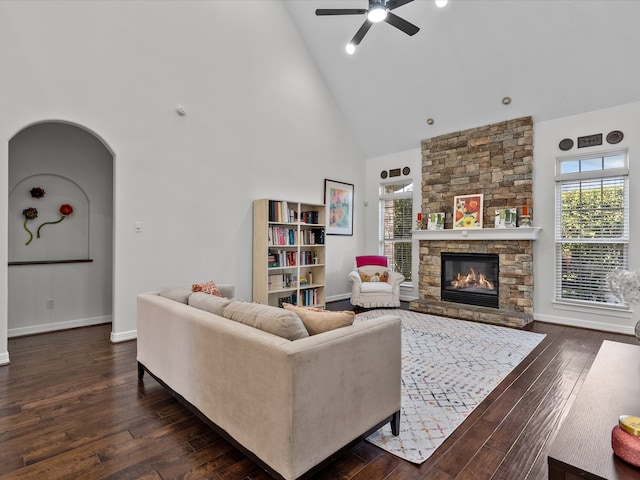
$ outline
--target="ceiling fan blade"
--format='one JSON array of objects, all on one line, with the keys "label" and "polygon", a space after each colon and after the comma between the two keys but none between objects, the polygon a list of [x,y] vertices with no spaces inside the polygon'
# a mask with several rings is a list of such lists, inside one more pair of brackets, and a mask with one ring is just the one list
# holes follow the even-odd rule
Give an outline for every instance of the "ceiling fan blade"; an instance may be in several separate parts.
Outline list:
[{"label": "ceiling fan blade", "polygon": [[391,0],[386,3],[386,7],[390,10],[400,7],[404,5],[413,1],[414,0]]},{"label": "ceiling fan blade", "polygon": [[359,45],[365,35],[371,27],[374,24],[368,20],[367,19],[356,33],[350,43],[355,46]]},{"label": "ceiling fan blade", "polygon": [[416,26],[411,23],[392,13],[388,12],[386,17],[384,21],[389,24],[399,29],[408,35],[412,36],[416,34],[420,29]]},{"label": "ceiling fan blade", "polygon": [[368,11],[365,9],[316,9],[316,16],[333,15],[349,15],[364,14]]}]

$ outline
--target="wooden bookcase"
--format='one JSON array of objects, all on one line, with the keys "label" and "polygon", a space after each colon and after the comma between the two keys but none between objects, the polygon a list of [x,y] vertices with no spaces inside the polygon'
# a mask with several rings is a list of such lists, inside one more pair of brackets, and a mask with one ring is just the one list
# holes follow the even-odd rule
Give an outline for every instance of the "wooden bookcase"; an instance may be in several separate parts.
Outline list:
[{"label": "wooden bookcase", "polygon": [[278,307],[283,301],[297,305],[325,308],[325,227],[326,211],[324,205],[273,199],[260,199],[253,202],[253,301]]}]

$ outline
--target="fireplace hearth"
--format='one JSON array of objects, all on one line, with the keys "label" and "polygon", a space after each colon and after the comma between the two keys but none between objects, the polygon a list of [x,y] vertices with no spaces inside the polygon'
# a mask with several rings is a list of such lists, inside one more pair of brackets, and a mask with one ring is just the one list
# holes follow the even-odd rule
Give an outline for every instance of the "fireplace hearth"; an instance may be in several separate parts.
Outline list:
[{"label": "fireplace hearth", "polygon": [[494,308],[499,308],[499,256],[494,254],[455,253],[442,252],[441,257],[441,297],[442,301]]}]

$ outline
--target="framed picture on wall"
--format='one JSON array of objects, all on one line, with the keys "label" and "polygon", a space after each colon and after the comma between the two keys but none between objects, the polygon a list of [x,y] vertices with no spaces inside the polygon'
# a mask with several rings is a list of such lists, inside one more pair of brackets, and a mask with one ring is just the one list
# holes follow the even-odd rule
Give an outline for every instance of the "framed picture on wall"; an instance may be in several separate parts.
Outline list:
[{"label": "framed picture on wall", "polygon": [[326,233],[329,235],[353,235],[353,216],[354,194],[354,185],[333,180],[325,179],[324,184],[324,200],[326,207],[327,216],[326,221]]},{"label": "framed picture on wall", "polygon": [[454,214],[453,225],[453,229],[468,228],[482,228],[483,224],[483,194],[474,194],[468,195],[454,196],[454,203],[453,210]]}]

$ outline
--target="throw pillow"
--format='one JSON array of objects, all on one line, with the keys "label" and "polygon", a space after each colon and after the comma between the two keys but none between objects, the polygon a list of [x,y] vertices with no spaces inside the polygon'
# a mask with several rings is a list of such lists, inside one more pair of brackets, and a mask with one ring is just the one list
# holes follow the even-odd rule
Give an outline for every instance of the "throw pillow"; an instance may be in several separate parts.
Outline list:
[{"label": "throw pillow", "polygon": [[158,294],[163,297],[185,304],[187,304],[189,297],[192,293],[191,289],[184,287],[164,287]]},{"label": "throw pillow", "polygon": [[221,297],[223,296],[213,280],[208,282],[199,284],[193,284],[192,289],[193,292],[201,292]]},{"label": "throw pillow", "polygon": [[221,316],[223,316],[224,308],[230,304],[232,300],[224,297],[220,297],[202,292],[191,293],[188,302],[188,304],[193,307]]},{"label": "throw pillow", "polygon": [[360,277],[362,282],[369,282],[371,278],[371,276],[363,272],[359,272]]},{"label": "throw pillow", "polygon": [[310,307],[300,307],[285,303],[283,306],[286,309],[296,313],[306,328],[310,335],[314,335],[335,329],[351,325],[354,321],[356,314],[352,311],[331,311]]},{"label": "throw pillow", "polygon": [[250,303],[234,300],[224,309],[223,314],[224,317],[259,329],[290,340],[295,340],[301,338],[308,337],[309,334],[301,320],[295,313],[273,306],[255,303]]}]

